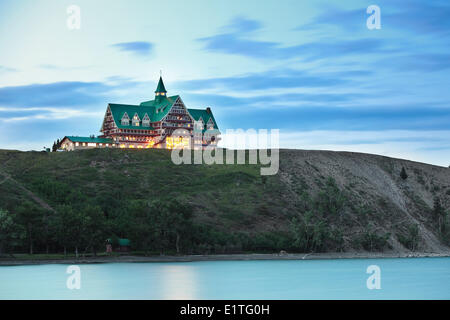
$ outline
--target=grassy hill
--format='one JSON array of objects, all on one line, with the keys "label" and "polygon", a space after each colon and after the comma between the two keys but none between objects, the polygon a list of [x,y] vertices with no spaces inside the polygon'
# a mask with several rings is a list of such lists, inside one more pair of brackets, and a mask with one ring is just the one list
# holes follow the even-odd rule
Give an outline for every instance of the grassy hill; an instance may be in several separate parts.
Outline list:
[{"label": "grassy hill", "polygon": [[[145,218],[150,229],[152,219],[144,215],[153,207],[148,204],[155,200],[169,203],[176,201],[189,206],[193,214],[189,218],[189,230],[184,230],[182,251],[190,253],[273,252],[281,250],[302,252],[321,251],[418,251],[449,252],[450,169],[421,163],[375,155],[345,152],[293,150],[280,150],[280,168],[277,175],[264,178],[259,174],[259,165],[175,165],[171,162],[169,150],[155,150],[93,149],[82,151],[49,153],[0,150],[0,208],[14,214],[24,212],[24,203],[30,203],[55,217],[69,206],[76,212],[88,204],[101,210],[103,235],[131,238],[136,250],[142,250],[145,227],[137,231],[135,217]],[[34,238],[36,251],[48,249],[61,252],[61,244],[51,236]],[[167,235],[159,245],[170,251],[175,249],[175,235]],[[25,250],[29,244],[25,236],[14,245],[14,250]],[[42,226],[33,234],[48,232],[49,226]],[[402,166],[406,169],[407,179],[400,177]],[[22,222],[23,230],[27,231],[31,223]],[[170,230],[155,230],[160,234],[169,234]],[[148,244],[150,251],[155,249],[151,240]],[[102,249],[102,241],[92,245]],[[146,237],[159,237],[152,233]]]}]

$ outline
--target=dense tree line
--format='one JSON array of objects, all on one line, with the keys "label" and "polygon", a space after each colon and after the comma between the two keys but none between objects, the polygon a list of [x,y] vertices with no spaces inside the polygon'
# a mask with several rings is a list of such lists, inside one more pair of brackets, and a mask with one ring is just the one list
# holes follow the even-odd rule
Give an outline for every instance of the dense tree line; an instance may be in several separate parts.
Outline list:
[{"label": "dense tree line", "polygon": [[81,253],[93,253],[95,256],[98,250],[104,250],[106,239],[111,238],[126,237],[130,239],[134,249],[164,254],[167,250],[180,253],[191,229],[191,221],[192,209],[176,200],[166,201],[157,200],[153,201],[131,201],[126,207],[108,217],[100,206],[90,204],[74,206],[67,204],[61,204],[55,207],[54,211],[46,210],[31,202],[26,202],[16,208],[15,213],[0,209],[0,253],[16,252],[25,250],[31,254],[38,252],[74,252],[77,256]]},{"label": "dense tree line", "polygon": [[[362,227],[358,232],[347,236],[351,237],[352,247],[372,251],[380,251],[386,249],[391,235],[375,228],[366,220],[369,208],[353,208],[349,195],[345,190],[341,190],[332,178],[326,179],[318,192],[312,195],[304,190],[300,193],[294,210],[290,213],[289,230],[247,232],[214,227],[194,220],[193,209],[188,199],[166,195],[156,199],[133,199],[119,191],[103,190],[94,196],[87,196],[79,189],[71,188],[65,183],[47,178],[39,178],[31,183],[34,190],[51,204],[52,209],[45,209],[37,203],[29,201],[7,206],[0,210],[0,255],[20,252],[37,253],[54,253],[95,254],[105,251],[106,239],[112,239],[114,245],[120,237],[130,239],[132,251],[148,254],[209,254],[247,252],[276,252],[282,250],[294,252],[344,251],[344,237],[341,226],[348,224],[348,216],[356,211]],[[439,199],[436,199],[432,211],[433,220],[444,242],[450,244],[450,225],[449,216],[442,206]],[[412,224],[404,227],[404,231],[396,237],[406,247],[412,250],[417,250],[420,238],[417,225]],[[261,214],[268,215],[268,208],[260,207]]]}]

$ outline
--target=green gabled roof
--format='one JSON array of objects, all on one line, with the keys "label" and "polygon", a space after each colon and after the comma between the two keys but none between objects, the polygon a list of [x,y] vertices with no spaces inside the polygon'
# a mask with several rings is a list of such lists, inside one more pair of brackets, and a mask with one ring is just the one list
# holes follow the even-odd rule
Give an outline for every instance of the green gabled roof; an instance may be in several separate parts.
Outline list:
[{"label": "green gabled roof", "polygon": [[159,79],[159,80],[155,93],[160,92],[168,93],[166,92],[168,91],[166,91],[161,75]]},{"label": "green gabled roof", "polygon": [[132,126],[131,120],[129,126],[124,126],[120,123],[125,111],[130,119],[130,121],[137,112],[138,115],[141,121],[146,113],[150,118],[150,122],[155,122],[160,121],[163,117],[167,115],[173,105],[179,96],[175,95],[170,97],[161,97],[160,101],[153,100],[149,101],[143,102],[139,105],[111,104],[110,102],[109,106],[114,120],[117,127],[123,129],[150,130],[154,130],[154,127]]},{"label": "green gabled roof", "polygon": [[162,97],[158,100],[155,99],[153,100],[142,102],[139,107],[147,107],[152,108],[152,115],[149,114],[150,117],[152,122],[160,121],[165,116],[167,115],[173,105],[179,97],[179,95],[174,95],[176,96],[166,97]]},{"label": "green gabled roof", "polygon": [[[150,118],[151,122],[155,121],[153,115],[154,108],[143,107],[136,105],[114,104],[109,104],[110,109],[114,120],[117,127],[121,129],[149,130],[154,130],[153,126],[133,126],[131,121],[135,114],[137,113],[140,119],[142,125],[142,120],[147,113]],[[121,119],[126,112],[130,120],[130,125],[126,126],[121,124]]]},{"label": "green gabled roof", "polygon": [[95,138],[89,137],[70,136],[66,136],[63,140],[66,138],[72,141],[73,142],[78,142],[97,143],[113,143],[113,139],[103,138],[93,137]]},{"label": "green gabled roof", "polygon": [[[155,129],[152,127],[132,126],[132,120],[129,126],[123,126],[121,123],[122,116],[126,113],[131,120],[137,112],[141,122],[146,113],[150,118],[150,122],[156,122],[162,120],[169,112],[173,105],[179,97],[179,95],[168,97],[160,97],[160,100],[152,100],[143,102],[137,105],[114,104],[110,103],[109,106],[114,120],[117,127],[121,129],[151,130]],[[207,109],[187,109],[192,118],[197,121],[202,118],[205,126],[204,131],[206,130],[206,125],[211,118],[214,124],[214,129],[218,131],[218,127],[212,112],[208,112]]]},{"label": "green gabled roof", "polygon": [[218,127],[213,115],[212,112],[213,111],[209,112],[205,109],[188,109],[188,111],[194,119],[194,120],[198,121],[201,117],[203,121],[205,128],[209,120],[212,119],[212,120],[214,124],[214,129],[217,129],[218,131]]}]

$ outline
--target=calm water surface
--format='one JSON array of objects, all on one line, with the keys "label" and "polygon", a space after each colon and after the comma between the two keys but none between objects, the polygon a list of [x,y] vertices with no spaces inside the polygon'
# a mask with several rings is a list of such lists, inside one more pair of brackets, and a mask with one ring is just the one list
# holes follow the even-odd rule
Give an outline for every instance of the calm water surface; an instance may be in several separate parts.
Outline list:
[{"label": "calm water surface", "polygon": [[[0,266],[0,299],[450,299],[450,258],[424,258],[398,259],[365,259],[278,261],[222,261],[159,263],[115,263],[80,265],[81,273],[81,289],[69,290],[65,285],[69,276],[66,272],[68,265]],[[378,265],[381,269],[381,290],[368,290],[365,282],[369,276],[366,272],[368,265]]]}]

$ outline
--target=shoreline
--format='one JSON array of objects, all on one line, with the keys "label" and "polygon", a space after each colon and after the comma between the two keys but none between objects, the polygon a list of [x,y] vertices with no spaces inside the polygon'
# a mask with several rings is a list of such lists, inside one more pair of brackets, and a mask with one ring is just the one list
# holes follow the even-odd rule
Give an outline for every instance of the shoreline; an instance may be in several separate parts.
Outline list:
[{"label": "shoreline", "polygon": [[129,256],[91,257],[86,257],[62,259],[26,259],[22,260],[18,259],[0,259],[0,266],[42,265],[45,264],[86,264],[109,263],[142,263],[179,262],[217,261],[241,261],[274,260],[320,260],[343,259],[370,259],[393,258],[414,258],[437,257],[450,257],[450,252],[437,253],[425,252],[401,253],[368,253],[345,252],[341,253],[323,253],[283,254],[228,254],[206,255],[165,256]]}]

